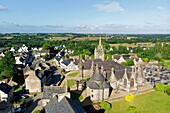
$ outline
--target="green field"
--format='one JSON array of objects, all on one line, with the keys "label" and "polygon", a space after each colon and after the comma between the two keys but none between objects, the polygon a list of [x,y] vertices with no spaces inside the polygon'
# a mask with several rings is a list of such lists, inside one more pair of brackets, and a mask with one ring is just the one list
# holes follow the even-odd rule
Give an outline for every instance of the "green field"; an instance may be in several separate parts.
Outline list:
[{"label": "green field", "polygon": [[74,72],[69,74],[68,75],[68,76],[73,77],[77,76],[78,74],[78,72]]},{"label": "green field", "polygon": [[141,112],[139,113],[170,113],[170,96],[169,96],[166,94],[161,92],[155,91],[153,92],[152,92],[145,94],[140,95],[135,97],[133,101],[132,102],[128,102],[124,100],[119,101],[117,102],[113,102],[112,105],[112,109],[108,111],[105,112],[108,113],[126,113],[129,106],[133,106],[137,107],[137,110]]},{"label": "green field", "polygon": [[49,41],[64,40],[67,40],[72,37],[51,37],[47,39],[43,39]]}]

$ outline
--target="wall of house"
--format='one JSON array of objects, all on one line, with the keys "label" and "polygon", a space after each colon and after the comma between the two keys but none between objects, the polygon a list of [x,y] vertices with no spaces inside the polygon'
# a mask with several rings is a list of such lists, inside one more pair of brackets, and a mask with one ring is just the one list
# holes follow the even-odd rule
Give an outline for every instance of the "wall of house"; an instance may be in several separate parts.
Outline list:
[{"label": "wall of house", "polygon": [[99,96],[100,90],[98,89],[90,89],[90,99],[93,101],[99,101],[100,96],[99,98]]},{"label": "wall of house", "polygon": [[3,101],[7,101],[8,95],[8,94],[3,93],[5,92],[0,91],[0,102]]},{"label": "wall of house", "polygon": [[104,93],[103,89],[99,89],[99,97],[98,101],[103,101],[104,97]]},{"label": "wall of house", "polygon": [[25,79],[26,89],[27,90],[30,92],[41,92],[41,83],[40,79],[36,77],[33,75],[32,76],[30,75]]},{"label": "wall of house", "polygon": [[105,88],[104,91],[104,100],[109,98],[110,91],[109,88]]},{"label": "wall of house", "polygon": [[116,82],[110,82],[111,87],[114,89],[118,88],[117,87],[117,86]]}]

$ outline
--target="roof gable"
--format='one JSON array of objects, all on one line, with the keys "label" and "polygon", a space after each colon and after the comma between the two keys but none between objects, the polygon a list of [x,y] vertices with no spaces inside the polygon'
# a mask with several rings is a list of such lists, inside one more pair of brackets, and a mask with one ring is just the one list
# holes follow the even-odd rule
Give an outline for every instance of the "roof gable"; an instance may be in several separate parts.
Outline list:
[{"label": "roof gable", "polygon": [[45,112],[48,113],[85,113],[84,109],[79,105],[81,104],[79,104],[73,100],[72,100],[67,97],[62,97],[64,98],[60,101],[58,101],[57,96],[53,96],[55,97],[51,99],[47,105],[46,107],[45,105]]}]

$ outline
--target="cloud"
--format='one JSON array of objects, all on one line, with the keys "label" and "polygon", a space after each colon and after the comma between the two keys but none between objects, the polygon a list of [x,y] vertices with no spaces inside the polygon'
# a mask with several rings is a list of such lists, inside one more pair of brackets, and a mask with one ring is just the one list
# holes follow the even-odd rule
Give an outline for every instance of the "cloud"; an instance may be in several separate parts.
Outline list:
[{"label": "cloud", "polygon": [[161,6],[157,6],[157,12],[159,15],[158,14],[159,18],[161,18],[166,21],[167,24],[169,24],[170,18],[170,11],[165,8]]},{"label": "cloud", "polygon": [[157,6],[157,9],[161,11],[164,10],[166,10],[161,6]]},{"label": "cloud", "polygon": [[0,11],[5,11],[7,9],[2,5],[0,5]]},{"label": "cloud", "polygon": [[32,25],[23,25],[15,23],[5,22],[5,21],[0,23],[0,33],[21,33],[66,33],[70,32],[75,33],[106,33],[123,34],[133,34],[131,33],[139,34],[147,34],[152,33],[150,34],[157,33],[170,33],[170,28],[163,25],[157,25],[146,21],[145,24],[146,25],[138,25],[122,24],[114,23],[110,22],[105,24],[99,25],[79,25],[81,24],[69,26],[70,25],[44,25],[40,26]]},{"label": "cloud", "polygon": [[124,8],[120,6],[119,2],[112,2],[108,3],[98,4],[94,5],[95,9],[96,7],[98,11],[112,12],[117,12],[124,11]]}]

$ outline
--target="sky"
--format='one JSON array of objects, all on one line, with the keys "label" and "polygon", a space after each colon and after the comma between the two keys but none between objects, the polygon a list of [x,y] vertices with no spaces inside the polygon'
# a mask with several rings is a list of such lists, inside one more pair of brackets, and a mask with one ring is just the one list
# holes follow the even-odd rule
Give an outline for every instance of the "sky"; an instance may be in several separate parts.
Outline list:
[{"label": "sky", "polygon": [[0,33],[45,33],[99,33],[122,34],[170,34],[170,0],[0,0]]}]

